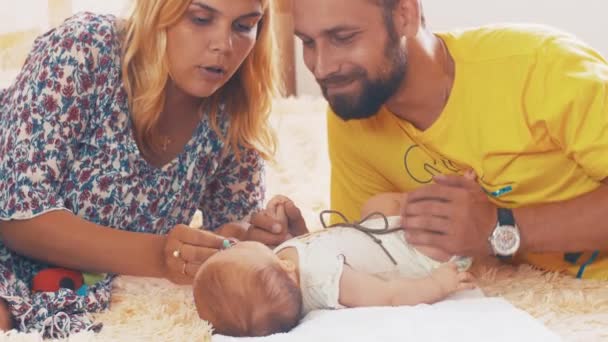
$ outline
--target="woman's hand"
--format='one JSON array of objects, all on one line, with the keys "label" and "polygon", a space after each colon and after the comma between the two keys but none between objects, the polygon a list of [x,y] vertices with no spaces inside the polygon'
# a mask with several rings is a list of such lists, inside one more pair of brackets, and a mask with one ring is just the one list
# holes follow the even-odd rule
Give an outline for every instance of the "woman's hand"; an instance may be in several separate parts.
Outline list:
[{"label": "woman's hand", "polygon": [[191,228],[185,225],[176,225],[165,238],[165,244],[163,250],[165,273],[165,278],[177,284],[191,284],[196,273],[201,264],[212,255],[222,248],[225,238],[214,233],[200,229]]}]

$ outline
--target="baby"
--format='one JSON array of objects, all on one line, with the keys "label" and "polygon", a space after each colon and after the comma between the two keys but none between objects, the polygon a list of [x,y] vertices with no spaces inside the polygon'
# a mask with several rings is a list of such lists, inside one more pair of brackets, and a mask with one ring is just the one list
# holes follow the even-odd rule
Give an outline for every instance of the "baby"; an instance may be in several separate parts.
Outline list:
[{"label": "baby", "polygon": [[[458,291],[474,288],[473,277],[466,271],[472,260],[463,258],[451,258],[435,251],[427,251],[433,258],[407,244],[400,226],[399,203],[395,195],[387,194],[370,199],[363,212],[374,210],[384,214],[371,214],[357,224],[345,223],[327,227],[322,213],[321,219],[325,229],[290,239],[273,250],[257,242],[241,242],[210,257],[200,268],[195,278],[193,287],[195,303],[200,317],[213,325],[216,333],[232,336],[263,336],[291,330],[311,310],[369,306],[397,306],[436,302]],[[299,210],[284,196],[272,200],[278,217],[290,223],[303,222]]]}]

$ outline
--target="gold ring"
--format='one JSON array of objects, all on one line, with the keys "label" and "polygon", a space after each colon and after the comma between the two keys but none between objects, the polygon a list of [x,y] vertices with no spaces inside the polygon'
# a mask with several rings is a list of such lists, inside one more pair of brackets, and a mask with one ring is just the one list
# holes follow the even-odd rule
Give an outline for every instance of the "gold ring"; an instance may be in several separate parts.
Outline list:
[{"label": "gold ring", "polygon": [[173,251],[172,255],[176,258],[180,258],[181,256],[181,249],[182,245],[180,245],[177,249]]},{"label": "gold ring", "polygon": [[186,275],[186,269],[187,263],[185,260],[182,268],[182,274],[185,275]]}]

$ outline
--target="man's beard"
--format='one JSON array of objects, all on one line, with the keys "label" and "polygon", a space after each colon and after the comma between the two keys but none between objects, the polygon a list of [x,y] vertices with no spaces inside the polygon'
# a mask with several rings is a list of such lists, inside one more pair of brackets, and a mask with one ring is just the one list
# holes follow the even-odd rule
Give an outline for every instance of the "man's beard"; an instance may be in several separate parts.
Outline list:
[{"label": "man's beard", "polygon": [[[400,86],[406,75],[407,65],[407,59],[405,54],[401,51],[399,41],[389,41],[389,45],[386,50],[387,62],[390,66],[389,72],[377,79],[370,79],[367,71],[362,68],[358,68],[346,75],[337,75],[324,80],[321,84],[322,91],[324,96],[328,101],[333,111],[343,120],[360,119],[368,118],[376,114],[389,98],[393,96]],[[351,79],[355,82],[360,79],[361,85],[361,91],[357,94],[341,94],[329,96],[326,84]]]}]

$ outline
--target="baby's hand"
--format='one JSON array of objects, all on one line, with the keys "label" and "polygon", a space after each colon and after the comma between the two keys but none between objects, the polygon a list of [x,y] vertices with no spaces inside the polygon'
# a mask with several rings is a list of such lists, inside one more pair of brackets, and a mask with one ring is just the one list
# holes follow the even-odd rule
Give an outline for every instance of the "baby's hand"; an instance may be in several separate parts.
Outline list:
[{"label": "baby's hand", "polygon": [[292,237],[289,233],[289,221],[285,211],[285,204],[292,201],[288,197],[280,195],[276,195],[268,202],[265,210],[264,211],[265,213],[280,224],[281,228],[281,232],[287,232],[288,235],[287,238],[288,239]]},{"label": "baby's hand", "polygon": [[474,277],[468,272],[458,270],[457,265],[451,262],[447,262],[432,271],[431,276],[441,289],[443,296],[448,296],[453,293],[465,290],[474,289],[476,286],[474,282]]},{"label": "baby's hand", "polygon": [[290,198],[282,195],[275,195],[268,203],[265,210],[267,214],[280,222],[282,226],[287,228],[289,235],[293,237],[305,234],[309,232],[304,219],[299,208],[294,203]]},{"label": "baby's hand", "polygon": [[287,197],[278,195],[272,198],[268,203],[265,209],[252,214],[249,220],[250,226],[247,232],[246,237],[242,240],[251,240],[260,242],[270,247],[276,246],[291,238],[288,229],[289,222],[285,212],[283,203],[290,200]]},{"label": "baby's hand", "polygon": [[276,195],[270,199],[266,206],[266,211],[267,209],[268,213],[272,213],[276,214],[278,209],[278,206],[283,205],[288,202],[292,202],[291,199],[283,195]]}]

